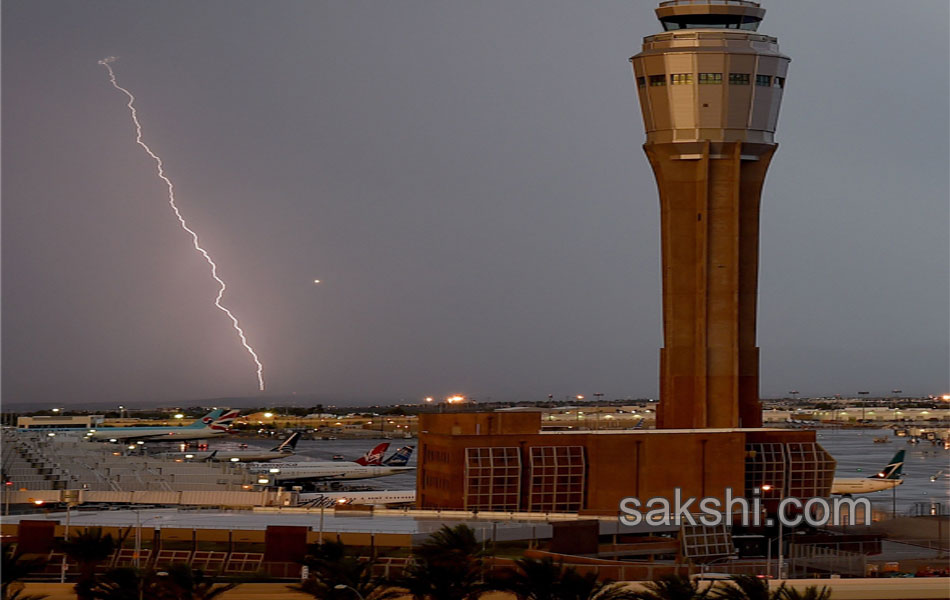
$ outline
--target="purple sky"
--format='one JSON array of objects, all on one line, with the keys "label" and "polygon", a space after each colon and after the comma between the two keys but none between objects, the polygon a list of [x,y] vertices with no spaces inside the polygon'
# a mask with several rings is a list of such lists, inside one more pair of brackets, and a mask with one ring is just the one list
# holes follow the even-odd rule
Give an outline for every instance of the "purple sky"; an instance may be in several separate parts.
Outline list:
[{"label": "purple sky", "polygon": [[[3,209],[2,400],[9,403],[162,402],[257,394],[255,368],[224,316],[212,306],[216,285],[171,213],[152,162],[137,146],[123,97],[110,86],[99,59],[115,54],[118,81],[136,95],[146,142],[164,159],[182,210],[216,260],[229,287],[225,302],[241,320],[264,365],[269,394],[314,394],[329,401],[394,401],[460,393],[483,399],[532,399],[599,392],[608,397],[655,397],[660,342],[659,221],[655,183],[641,147],[644,137],[628,57],[639,51],[642,37],[659,31],[653,1],[369,2],[207,0],[192,2],[6,0],[2,5]],[[768,1],[761,32],[775,36],[792,59],[777,137],[780,143],[763,194],[759,319],[763,395],[857,393],[948,393],[950,270],[948,243],[948,5],[945,0]]]}]

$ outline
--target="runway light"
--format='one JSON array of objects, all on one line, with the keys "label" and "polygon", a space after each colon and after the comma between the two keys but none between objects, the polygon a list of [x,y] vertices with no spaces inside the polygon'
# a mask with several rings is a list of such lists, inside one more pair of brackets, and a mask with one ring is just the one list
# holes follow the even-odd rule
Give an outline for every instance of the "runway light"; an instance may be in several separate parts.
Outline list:
[{"label": "runway light", "polygon": [[139,445],[143,445],[146,443],[143,441],[137,441],[136,444]]},{"label": "runway light", "polygon": [[230,457],[230,462],[239,462],[240,460],[240,458],[238,457],[232,457],[231,459]]},{"label": "runway light", "polygon": [[265,418],[271,418],[274,416],[273,413],[269,412],[265,412],[264,415]]},{"label": "runway light", "polygon": [[33,500],[33,503],[38,506],[43,505],[45,501],[41,499],[35,499],[37,500]]},{"label": "runway light", "polygon": [[270,473],[272,473],[277,474],[275,473],[280,473],[280,469],[278,468],[272,468],[267,471]]},{"label": "runway light", "polygon": [[174,415],[175,420],[176,419],[181,419],[185,416],[183,414],[179,413],[178,413]]},{"label": "runway light", "polygon": [[267,484],[269,481],[269,479],[265,478],[261,478],[257,480],[259,484]]}]

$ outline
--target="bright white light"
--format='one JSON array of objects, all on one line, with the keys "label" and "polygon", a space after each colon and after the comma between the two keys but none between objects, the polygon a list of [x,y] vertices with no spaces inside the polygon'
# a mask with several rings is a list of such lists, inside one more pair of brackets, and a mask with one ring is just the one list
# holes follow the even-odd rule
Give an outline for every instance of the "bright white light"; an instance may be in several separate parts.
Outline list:
[{"label": "bright white light", "polygon": [[316,279],[314,280],[314,284],[320,284],[322,280]]},{"label": "bright white light", "polygon": [[269,479],[265,478],[261,478],[257,480],[259,484],[267,484],[269,481]]},{"label": "bright white light", "polygon": [[239,462],[240,460],[240,458],[238,457],[233,457],[229,459],[231,460],[229,461],[234,462]]},{"label": "bright white light", "polygon": [[127,104],[136,132],[136,143],[155,161],[159,178],[166,184],[168,192],[168,202],[183,229],[191,235],[194,248],[204,257],[211,269],[211,276],[217,282],[219,289],[213,304],[228,316],[232,322],[232,326],[238,334],[242,344],[253,359],[257,367],[257,375],[260,392],[265,389],[264,379],[262,374],[263,366],[254,350],[248,343],[243,330],[240,326],[239,322],[232,312],[221,304],[221,300],[227,287],[225,283],[217,274],[217,266],[208,253],[199,243],[198,233],[189,228],[178,208],[175,197],[173,183],[165,174],[162,159],[152,151],[150,147],[142,141],[142,129],[134,105],[135,97],[125,88],[118,85],[114,72],[111,65],[117,58],[110,56],[99,61],[107,70],[111,84],[129,98]]}]

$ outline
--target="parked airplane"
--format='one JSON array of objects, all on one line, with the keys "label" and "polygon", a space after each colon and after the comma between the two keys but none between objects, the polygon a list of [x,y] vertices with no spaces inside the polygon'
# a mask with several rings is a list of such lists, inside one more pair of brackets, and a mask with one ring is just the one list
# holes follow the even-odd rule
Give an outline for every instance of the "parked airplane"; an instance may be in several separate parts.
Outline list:
[{"label": "parked airplane", "polygon": [[245,450],[223,451],[219,450],[196,452],[183,452],[165,453],[163,457],[193,461],[226,462],[250,462],[259,461],[264,462],[293,455],[300,436],[300,432],[295,432],[280,444],[268,451],[256,450]]},{"label": "parked airplane", "polygon": [[889,463],[882,471],[871,477],[849,478],[834,478],[832,485],[831,494],[846,495],[867,493],[890,489],[902,484],[901,472],[904,461],[905,450],[900,450],[894,456]]},{"label": "parked airplane", "polygon": [[175,441],[193,439],[202,439],[224,435],[234,420],[239,414],[239,410],[216,409],[187,426],[163,427],[108,427],[100,429],[90,429],[85,436],[89,440],[117,442],[135,440]]},{"label": "parked airplane", "polygon": [[405,491],[370,491],[301,493],[298,497],[301,506],[310,507],[324,507],[328,508],[340,505],[353,504],[383,506],[392,505],[409,505],[415,502],[416,494],[414,490]]},{"label": "parked airplane", "polygon": [[[282,481],[303,481],[307,480],[336,481],[375,478],[392,475],[416,469],[415,467],[386,465],[381,462],[389,443],[381,443],[362,457],[352,462],[331,461],[281,462],[269,464],[259,463],[249,463],[249,472],[260,476],[259,483]],[[405,459],[408,463],[408,454]],[[394,457],[401,453],[397,452]]]}]

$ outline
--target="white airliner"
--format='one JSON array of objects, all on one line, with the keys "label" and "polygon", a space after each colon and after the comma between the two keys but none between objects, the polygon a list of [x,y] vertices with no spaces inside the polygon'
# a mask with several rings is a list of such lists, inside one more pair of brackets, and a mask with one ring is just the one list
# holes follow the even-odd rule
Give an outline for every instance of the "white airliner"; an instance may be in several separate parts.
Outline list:
[{"label": "white airliner", "polygon": [[106,427],[99,429],[91,429],[84,435],[88,440],[117,442],[133,440],[174,441],[196,439],[202,439],[224,435],[234,420],[239,414],[238,410],[216,409],[187,426],[165,427]]},{"label": "white airliner", "polygon": [[847,495],[868,493],[890,489],[902,484],[901,473],[905,451],[900,449],[895,455],[890,462],[882,471],[871,477],[845,478],[834,478],[832,485],[831,494],[842,495]]},{"label": "white airliner", "polygon": [[301,506],[310,507],[324,507],[328,508],[341,505],[354,504],[379,506],[400,505],[409,505],[415,503],[416,493],[413,489],[404,491],[370,491],[336,492],[301,493],[298,498]]},{"label": "white airliner", "polygon": [[300,436],[300,432],[295,432],[280,444],[268,451],[256,450],[245,450],[223,451],[219,450],[194,452],[170,452],[162,455],[167,458],[178,459],[186,461],[235,462],[249,462],[260,461],[264,462],[281,458],[285,458],[293,455]]},{"label": "white airliner", "polygon": [[362,457],[354,462],[326,461],[259,463],[249,463],[248,468],[249,472],[260,476],[259,483],[265,483],[261,480],[267,479],[269,483],[287,481],[337,481],[375,478],[393,475],[416,469],[405,465],[412,451],[411,445],[403,448],[386,461],[381,459],[389,444],[383,442]]}]

